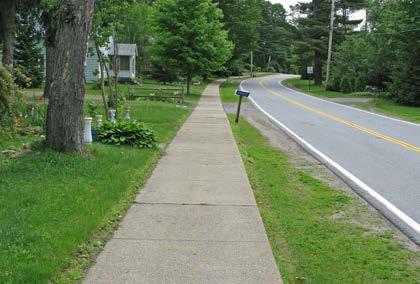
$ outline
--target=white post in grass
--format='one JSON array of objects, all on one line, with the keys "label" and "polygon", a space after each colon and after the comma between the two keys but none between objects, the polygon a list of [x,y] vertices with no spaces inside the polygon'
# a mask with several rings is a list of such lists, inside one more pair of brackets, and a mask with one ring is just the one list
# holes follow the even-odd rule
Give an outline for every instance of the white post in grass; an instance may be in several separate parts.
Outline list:
[{"label": "white post in grass", "polygon": [[102,117],[104,116],[100,115],[96,115],[95,117],[97,125],[97,127],[103,126],[102,125]]},{"label": "white post in grass", "polygon": [[130,107],[126,106],[125,109],[125,120],[130,120],[131,119],[130,116]]},{"label": "white post in grass", "polygon": [[93,140],[92,137],[92,117],[85,117],[84,120],[84,137],[83,142],[86,144],[91,144]]},{"label": "white post in grass", "polygon": [[111,109],[109,111],[109,118],[110,122],[114,122],[115,121],[115,117],[116,111],[117,110]]}]

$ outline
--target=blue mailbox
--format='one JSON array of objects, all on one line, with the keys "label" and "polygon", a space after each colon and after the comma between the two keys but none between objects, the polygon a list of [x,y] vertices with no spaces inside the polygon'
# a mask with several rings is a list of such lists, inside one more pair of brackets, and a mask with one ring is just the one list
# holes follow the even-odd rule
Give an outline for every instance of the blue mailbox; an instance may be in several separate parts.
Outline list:
[{"label": "blue mailbox", "polygon": [[240,90],[236,90],[236,93],[234,93],[238,96],[244,97],[248,97],[250,94],[251,93],[246,91]]},{"label": "blue mailbox", "polygon": [[238,97],[239,95],[239,99],[237,111],[235,122],[238,123],[239,119],[240,112],[242,99],[244,97],[249,97],[250,93],[250,92],[242,90],[238,90],[238,88],[235,93]]}]

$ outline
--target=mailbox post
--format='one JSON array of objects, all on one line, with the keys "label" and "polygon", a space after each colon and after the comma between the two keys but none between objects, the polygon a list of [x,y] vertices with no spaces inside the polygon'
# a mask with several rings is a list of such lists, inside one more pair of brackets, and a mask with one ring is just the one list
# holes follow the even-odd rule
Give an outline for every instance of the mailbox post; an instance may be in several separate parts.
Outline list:
[{"label": "mailbox post", "polygon": [[311,76],[313,73],[313,66],[307,66],[307,73],[309,78],[308,79],[308,91],[310,91]]},{"label": "mailbox post", "polygon": [[240,97],[239,98],[238,104],[236,117],[235,122],[238,123],[239,119],[240,112],[242,100],[242,97],[247,97],[251,94],[249,92],[240,90],[236,90],[235,94]]}]

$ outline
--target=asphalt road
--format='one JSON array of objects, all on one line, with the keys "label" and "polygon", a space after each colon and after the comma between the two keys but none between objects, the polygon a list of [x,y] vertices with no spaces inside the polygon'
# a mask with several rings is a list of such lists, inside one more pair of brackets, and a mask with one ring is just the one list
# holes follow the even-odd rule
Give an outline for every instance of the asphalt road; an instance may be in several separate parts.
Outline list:
[{"label": "asphalt road", "polygon": [[420,238],[420,125],[393,119],[377,115],[309,96],[283,86],[280,82],[291,75],[276,75],[246,80],[242,83],[242,88],[251,92],[251,101],[290,135],[321,160],[348,182],[351,186],[396,225],[419,244]]}]

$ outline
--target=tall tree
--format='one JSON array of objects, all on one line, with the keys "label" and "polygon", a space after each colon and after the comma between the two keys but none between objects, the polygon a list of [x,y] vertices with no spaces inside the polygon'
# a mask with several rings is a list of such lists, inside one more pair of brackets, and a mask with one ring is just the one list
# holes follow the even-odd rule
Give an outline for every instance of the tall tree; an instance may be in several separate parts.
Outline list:
[{"label": "tall tree", "polygon": [[15,66],[18,67],[23,74],[30,79],[29,87],[37,87],[41,86],[43,79],[44,62],[43,57],[41,43],[41,32],[39,26],[40,12],[38,8],[22,10],[19,13],[17,17],[18,28],[17,29],[14,56]]},{"label": "tall tree", "polygon": [[[298,23],[299,39],[296,43],[296,51],[306,57],[310,54],[310,64],[314,66],[313,74],[314,84],[317,85],[322,85],[322,68],[326,55],[328,40],[328,28],[330,16],[330,6],[327,0],[313,0],[309,3],[299,3],[296,7],[300,13],[306,15],[306,17],[302,17],[298,19]],[[305,76],[305,66],[302,65],[301,74]]]},{"label": "tall tree", "polygon": [[[116,30],[124,30],[124,16],[130,9],[130,3],[126,0],[97,0],[93,18],[92,27],[91,38],[94,42],[96,54],[98,55],[101,79],[101,92],[105,110],[108,116],[108,106],[118,109],[121,98],[121,94],[118,92],[118,56],[113,56],[112,65],[117,67],[116,69],[114,66],[114,76],[111,76],[109,69],[110,58],[106,57],[103,51],[103,48],[108,48],[111,43],[114,54],[118,54],[118,47],[116,35],[117,35]],[[108,82],[108,100],[106,99],[105,82],[105,75]],[[135,5],[136,2],[132,2],[131,5]],[[109,41],[112,37],[112,42]]]},{"label": "tall tree", "polygon": [[140,2],[134,1],[128,5],[127,5],[123,13],[125,17],[121,17],[121,24],[118,28],[117,31],[120,40],[124,42],[137,44],[138,52],[138,56],[136,61],[137,72],[140,74],[149,71],[150,61],[150,47],[152,42],[151,15],[153,9],[151,5]]},{"label": "tall tree", "polygon": [[[298,37],[294,49],[300,56],[300,63],[314,66],[313,77],[315,85],[321,85],[323,76],[323,66],[326,60],[328,43],[328,35],[330,20],[331,5],[329,0],[313,0],[308,3],[300,3],[294,7],[294,10],[299,12],[299,14],[304,16],[297,19]],[[349,20],[350,13],[362,7],[363,1],[359,0],[337,0],[336,6],[342,10],[342,15],[337,16],[334,25],[334,37],[333,46],[336,46],[344,40],[346,35],[353,33],[353,28],[363,20]],[[306,76],[306,66],[301,65],[300,72],[302,76]]]},{"label": "tall tree", "polygon": [[41,7],[42,11],[41,20],[44,30],[44,37],[46,70],[44,93],[44,98],[49,98],[51,92],[51,88],[53,80],[53,76],[54,72],[56,55],[56,38],[58,23],[58,14],[59,0],[41,0]]},{"label": "tall tree", "polygon": [[419,80],[420,76],[420,27],[420,2],[411,0],[377,0],[373,2],[371,14],[371,19],[374,25],[372,33],[375,38],[380,39],[381,44],[389,55],[389,57],[386,63],[389,69],[391,82],[388,84],[390,93],[394,100],[402,104],[420,106],[420,84]]},{"label": "tall tree", "polygon": [[286,19],[286,11],[281,4],[274,4],[269,1],[263,0],[261,3],[261,19],[258,23],[257,28],[259,34],[258,47],[254,53],[254,59],[255,65],[260,67],[264,70],[273,71],[271,70],[286,72],[290,70],[290,49],[292,42],[293,34],[292,36],[293,29]]},{"label": "tall tree", "polygon": [[229,40],[233,43],[234,47],[232,56],[226,65],[227,69],[234,74],[239,73],[240,66],[243,64],[243,60],[249,57],[250,52],[257,48],[258,44],[258,39],[257,24],[261,17],[260,12],[260,4],[259,0],[218,0],[220,1],[215,1],[220,9],[222,9],[224,16],[223,20],[225,24],[225,28],[228,30]]},{"label": "tall tree", "polygon": [[154,17],[155,27],[155,40],[154,44],[155,60],[159,60],[162,66],[167,70],[177,70],[187,78],[187,93],[190,94],[190,84],[194,75],[201,75],[220,70],[225,62],[230,58],[233,45],[228,39],[227,32],[223,30],[222,13],[210,0],[158,0],[155,4],[155,13]]},{"label": "tall tree", "polygon": [[86,56],[88,36],[90,32],[92,15],[93,13],[95,0],[62,0],[60,4],[58,12],[58,21],[56,41],[56,65],[54,69],[53,79],[48,107],[47,116],[46,146],[57,151],[64,151],[82,153],[83,149],[81,135],[81,129],[83,113],[83,105],[85,92],[84,87],[84,64]]},{"label": "tall tree", "polygon": [[6,65],[13,65],[13,57],[15,37],[16,27],[16,0],[2,0],[0,3],[0,30],[1,34],[0,35],[3,42],[2,62]]},{"label": "tall tree", "polygon": [[8,65],[13,65],[14,46],[15,42],[16,24],[16,16],[20,9],[25,9],[39,5],[39,0],[0,0],[0,40],[3,44],[2,53],[2,60],[3,64]]}]

